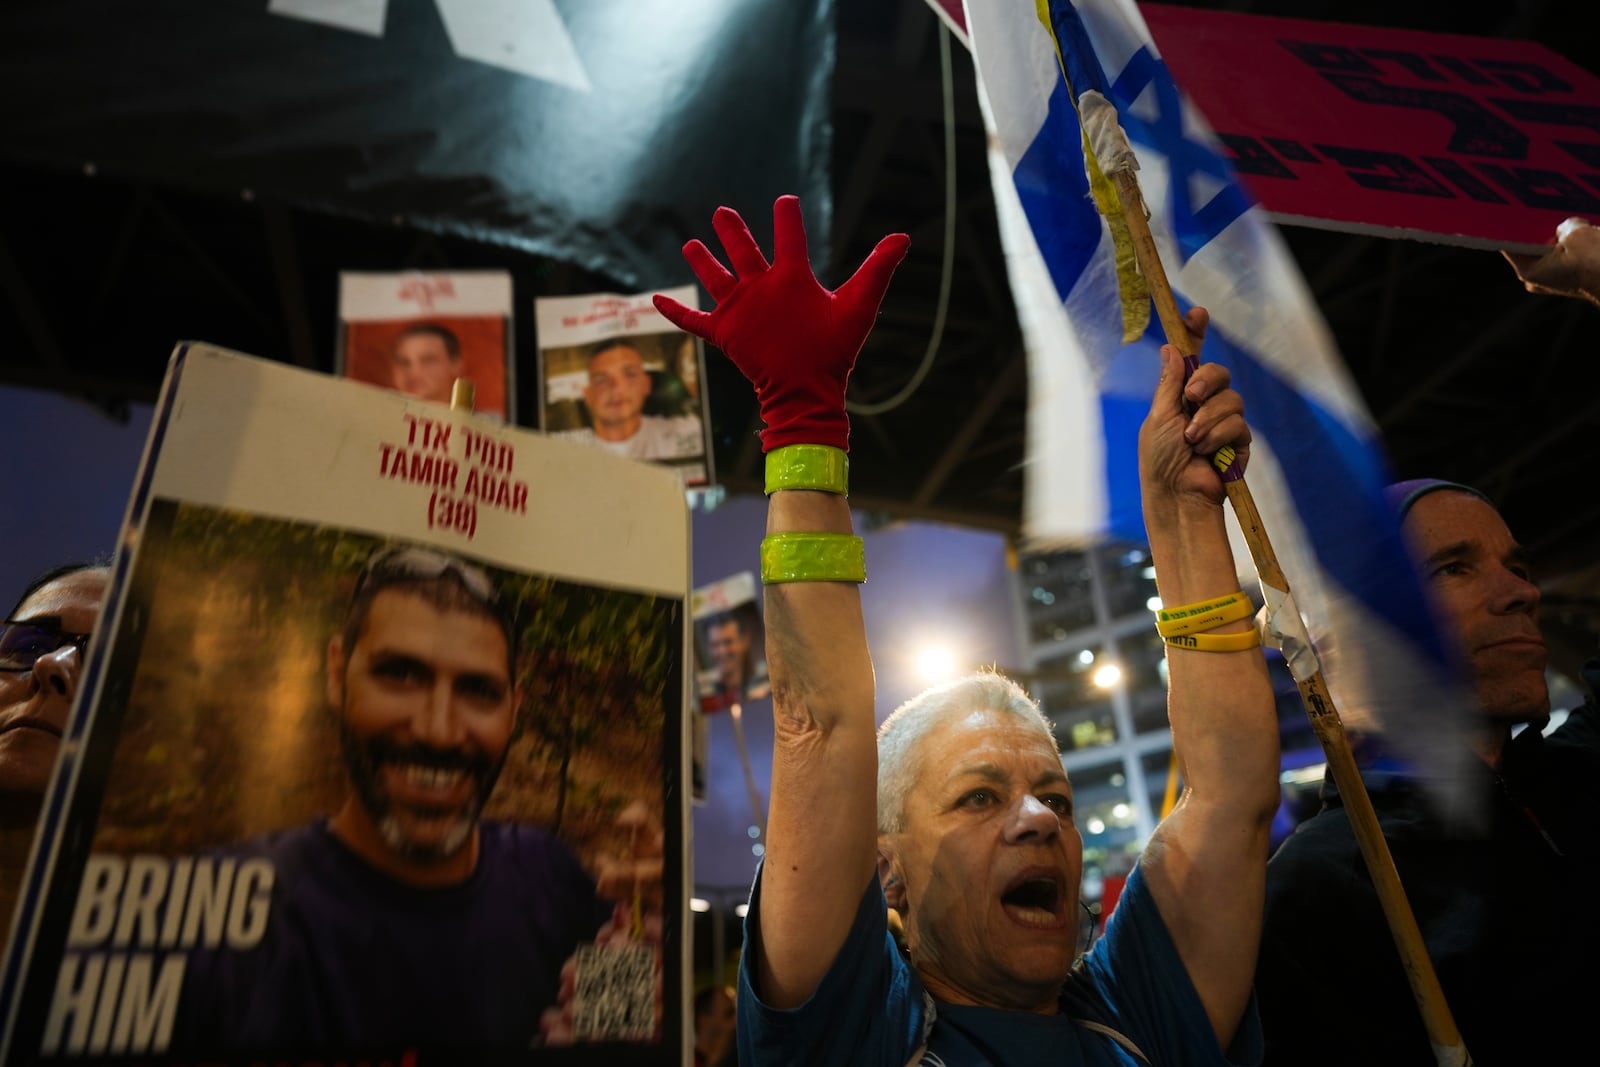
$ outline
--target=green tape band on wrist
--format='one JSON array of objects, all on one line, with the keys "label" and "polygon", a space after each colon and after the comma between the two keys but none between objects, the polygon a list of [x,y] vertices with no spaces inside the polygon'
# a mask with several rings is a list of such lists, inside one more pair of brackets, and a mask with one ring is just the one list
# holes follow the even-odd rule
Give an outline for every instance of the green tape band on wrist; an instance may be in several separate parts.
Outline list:
[{"label": "green tape band on wrist", "polygon": [[804,489],[824,491],[846,496],[848,490],[848,455],[842,449],[830,446],[801,444],[781,447],[765,454],[765,491],[768,495],[780,489]]},{"label": "green tape band on wrist", "polygon": [[861,583],[865,581],[864,543],[861,537],[849,534],[800,532],[768,535],[761,543],[761,577],[764,584],[804,581],[841,581]]}]

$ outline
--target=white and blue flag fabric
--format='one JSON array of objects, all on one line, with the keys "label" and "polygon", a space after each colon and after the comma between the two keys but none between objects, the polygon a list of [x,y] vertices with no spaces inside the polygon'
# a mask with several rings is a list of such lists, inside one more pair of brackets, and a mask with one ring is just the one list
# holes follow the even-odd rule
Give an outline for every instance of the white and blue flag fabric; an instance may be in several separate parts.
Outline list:
[{"label": "white and blue flag fabric", "polygon": [[1135,442],[1159,373],[1160,323],[1154,318],[1126,344],[1112,232],[1091,199],[1075,96],[1096,88],[1114,104],[1140,164],[1139,175],[1161,257],[1181,308],[1204,305],[1212,318],[1202,357],[1229,366],[1255,435],[1248,479],[1301,614],[1305,618],[1345,723],[1382,727],[1421,771],[1448,784],[1458,779],[1459,686],[1452,656],[1441,640],[1382,489],[1391,479],[1378,432],[1283,240],[1237,182],[1206,124],[1175,86],[1132,0],[968,0],[966,17],[990,139],[991,174],[1010,277],[1029,354],[1030,400],[1024,527],[1030,545],[1081,545],[1107,539],[1143,540]]}]

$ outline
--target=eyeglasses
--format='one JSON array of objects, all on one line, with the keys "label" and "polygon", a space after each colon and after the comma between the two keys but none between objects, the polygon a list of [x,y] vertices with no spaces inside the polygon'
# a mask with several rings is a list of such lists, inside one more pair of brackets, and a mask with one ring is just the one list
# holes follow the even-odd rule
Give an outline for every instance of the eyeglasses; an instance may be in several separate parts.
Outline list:
[{"label": "eyeglasses", "polygon": [[0,625],[0,671],[27,671],[32,669],[39,659],[69,645],[75,647],[81,656],[92,634],[67,632],[54,625],[14,620],[4,620]]},{"label": "eyeglasses", "polygon": [[452,572],[471,596],[488,606],[498,608],[499,596],[491,580],[485,572],[452,556],[417,546],[398,546],[381,550],[369,559],[358,581],[355,594],[358,599],[366,592],[397,582],[437,579]]}]

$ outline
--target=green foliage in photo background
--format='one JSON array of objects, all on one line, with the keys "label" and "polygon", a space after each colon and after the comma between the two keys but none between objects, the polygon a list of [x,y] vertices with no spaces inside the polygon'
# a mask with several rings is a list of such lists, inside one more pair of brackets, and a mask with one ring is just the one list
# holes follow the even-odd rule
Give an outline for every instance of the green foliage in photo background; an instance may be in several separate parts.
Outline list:
[{"label": "green foliage in photo background", "polygon": [[[334,715],[327,704],[324,664],[327,641],[339,628],[364,562],[387,541],[363,533],[182,504],[163,543],[147,545],[138,568],[157,568],[137,666],[96,833],[97,850],[183,854],[330,815],[344,799],[344,775]],[[625,850],[629,841],[611,827],[623,807],[640,800],[655,814],[665,809],[669,733],[679,730],[682,603],[677,600],[507,571],[457,553],[486,570],[517,609],[521,705],[506,766],[485,817],[543,824],[559,830],[584,856]]]}]

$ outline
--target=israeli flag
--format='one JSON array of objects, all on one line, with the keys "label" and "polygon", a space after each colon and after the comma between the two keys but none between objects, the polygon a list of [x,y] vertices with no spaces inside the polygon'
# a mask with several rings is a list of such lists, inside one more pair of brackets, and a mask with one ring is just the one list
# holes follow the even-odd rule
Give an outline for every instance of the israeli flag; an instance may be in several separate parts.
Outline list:
[{"label": "israeli flag", "polygon": [[[1176,88],[1132,0],[967,0],[967,20],[990,137],[991,174],[1011,281],[1029,354],[1030,402],[1024,526],[1033,546],[1078,545],[1108,538],[1144,541],[1137,473],[1137,436],[1159,373],[1160,322],[1125,313],[1119,290],[1115,236],[1092,200],[1073,94],[1096,88],[1114,104],[1134,150],[1158,248],[1181,308],[1204,305],[1212,316],[1202,358],[1229,366],[1255,436],[1247,478],[1293,595],[1288,607],[1304,617],[1345,725],[1382,728],[1422,772],[1448,788],[1473,757],[1461,743],[1461,687],[1381,489],[1391,478],[1376,428],[1282,239],[1236,181],[1207,126]],[[1235,528],[1235,554],[1242,568],[1249,566]],[[1042,22],[1047,6],[1060,48]]]}]

